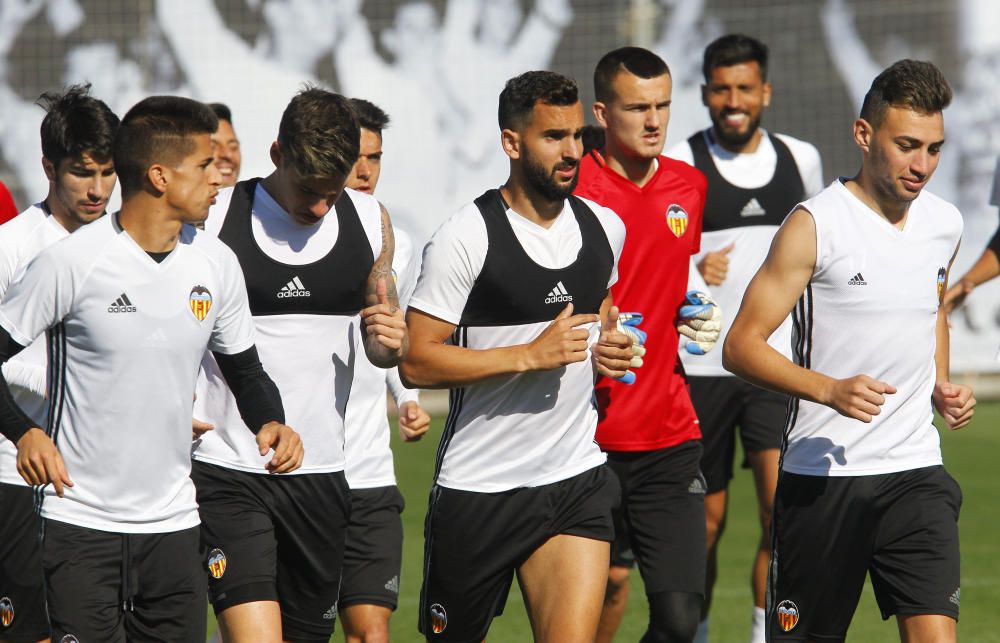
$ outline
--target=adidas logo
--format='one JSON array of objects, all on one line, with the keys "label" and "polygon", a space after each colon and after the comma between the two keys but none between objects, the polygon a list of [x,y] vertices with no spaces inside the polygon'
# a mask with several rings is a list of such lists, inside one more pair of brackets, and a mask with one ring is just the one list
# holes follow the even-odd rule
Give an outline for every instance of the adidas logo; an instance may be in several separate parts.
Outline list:
[{"label": "adidas logo", "polygon": [[744,217],[762,216],[766,214],[766,210],[764,209],[756,198],[752,198],[741,210],[740,215]]},{"label": "adidas logo", "polygon": [[335,620],[337,615],[337,603],[333,603],[335,604],[329,608],[323,615],[323,620]]},{"label": "adidas logo", "polygon": [[848,281],[848,285],[857,286],[863,286],[867,285],[867,280],[866,282],[860,272],[853,277]]},{"label": "adidas logo", "polygon": [[400,593],[399,592],[399,579],[398,575],[395,575],[384,585],[385,589],[396,594]]},{"label": "adidas logo", "polygon": [[287,283],[277,294],[277,298],[302,297],[309,297],[312,293],[305,288],[298,276],[294,276],[292,280]]},{"label": "adidas logo", "polygon": [[135,307],[124,292],[106,309],[110,313],[133,313],[137,311],[136,307]]},{"label": "adidas logo", "polygon": [[692,494],[706,494],[706,487],[705,483],[700,475],[694,478],[689,485],[688,492]]},{"label": "adidas logo", "polygon": [[544,301],[547,304],[565,302],[573,302],[573,297],[566,290],[561,281],[560,280],[548,295]]},{"label": "adidas logo", "polygon": [[960,605],[960,587],[949,597],[949,601],[958,606]]}]

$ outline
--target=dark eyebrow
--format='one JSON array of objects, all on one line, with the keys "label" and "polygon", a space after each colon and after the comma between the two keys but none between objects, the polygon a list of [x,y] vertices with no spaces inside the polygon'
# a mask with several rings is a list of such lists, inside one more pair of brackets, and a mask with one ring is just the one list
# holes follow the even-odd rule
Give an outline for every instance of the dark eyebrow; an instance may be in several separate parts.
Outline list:
[{"label": "dark eyebrow", "polygon": [[566,136],[571,134],[570,130],[566,129],[550,129],[543,132],[544,136],[551,137],[555,137]]}]

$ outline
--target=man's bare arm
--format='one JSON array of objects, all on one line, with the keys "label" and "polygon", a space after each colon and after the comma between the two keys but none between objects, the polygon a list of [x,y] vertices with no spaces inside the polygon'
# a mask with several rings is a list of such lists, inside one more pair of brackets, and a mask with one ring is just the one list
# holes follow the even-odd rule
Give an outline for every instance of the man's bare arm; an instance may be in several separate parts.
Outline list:
[{"label": "man's bare arm", "polygon": [[394,236],[390,218],[386,208],[380,204],[381,210],[381,230],[382,242],[380,254],[375,260],[366,282],[365,307],[361,312],[366,332],[364,346],[367,357],[375,365],[382,368],[390,368],[397,365],[405,356],[408,349],[409,340],[403,313],[400,307],[395,282],[392,275],[392,263],[394,252]]},{"label": "man's bare arm", "polygon": [[788,315],[809,284],[816,262],[816,231],[814,221],[810,213],[800,208],[792,213],[781,227],[773,240],[768,256],[746,290],[740,310],[729,331],[723,350],[723,365],[731,372],[757,385],[829,406],[843,415],[867,422],[878,414],[887,394],[896,392],[892,386],[862,374],[841,381],[796,365],[768,344],[767,340]]},{"label": "man's bare arm", "polygon": [[[972,419],[976,402],[971,388],[965,385],[955,384],[950,381],[950,331],[947,319],[948,308],[947,304],[948,298],[947,293],[942,299],[937,315],[935,332],[936,344],[935,354],[936,380],[932,398],[935,407],[945,421],[946,425],[953,430],[966,426]],[[958,251],[957,247],[948,269],[948,275]],[[945,288],[947,288],[948,276],[946,275]]]}]

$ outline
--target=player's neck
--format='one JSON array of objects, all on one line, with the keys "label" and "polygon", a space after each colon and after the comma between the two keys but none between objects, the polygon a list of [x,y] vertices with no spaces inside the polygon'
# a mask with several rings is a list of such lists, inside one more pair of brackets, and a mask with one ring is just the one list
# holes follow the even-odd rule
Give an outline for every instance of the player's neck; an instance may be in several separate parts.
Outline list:
[{"label": "player's neck", "polygon": [[118,218],[119,224],[144,251],[157,253],[171,251],[176,245],[183,223],[178,217],[165,208],[160,199],[156,199],[145,193],[140,193],[124,200]]},{"label": "player's neck", "polygon": [[715,143],[724,149],[734,154],[752,154],[757,151],[763,138],[763,131],[758,127],[747,141],[743,143],[737,143],[726,141],[718,135],[714,128],[712,130],[712,138]]},{"label": "player's neck", "polygon": [[606,166],[619,175],[641,188],[653,178],[658,167],[657,158],[641,158],[624,154],[609,144],[605,149],[603,154]]},{"label": "player's neck", "polygon": [[503,198],[514,212],[540,226],[545,228],[549,228],[562,211],[564,207],[564,200],[553,201],[528,188],[523,181],[518,181],[512,177],[499,189]]},{"label": "player's neck", "polygon": [[63,207],[58,199],[54,195],[50,193],[43,203],[45,209],[67,232],[72,234],[84,224],[69,215],[68,211]]},{"label": "player's neck", "polygon": [[904,227],[907,217],[909,207],[911,202],[903,202],[892,196],[885,194],[878,187],[875,181],[863,172],[844,182],[845,187],[855,196],[877,214],[885,219],[894,226],[900,229]]}]

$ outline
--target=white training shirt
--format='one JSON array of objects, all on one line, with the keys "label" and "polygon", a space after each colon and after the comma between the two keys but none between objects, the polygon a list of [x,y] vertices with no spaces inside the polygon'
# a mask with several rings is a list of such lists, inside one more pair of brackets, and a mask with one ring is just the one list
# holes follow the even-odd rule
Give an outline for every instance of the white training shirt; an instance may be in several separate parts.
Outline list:
[{"label": "white training shirt", "polygon": [[[59,222],[45,211],[44,206],[40,203],[31,206],[14,218],[0,226],[0,298],[1,300],[21,270],[42,250],[69,235]],[[1,366],[2,370],[14,400],[24,413],[42,428],[46,426],[46,404],[45,395],[47,359],[45,341],[38,341],[33,343]],[[28,486],[16,469],[16,447],[0,435],[0,483]]]},{"label": "white training shirt", "polygon": [[[444,487],[479,492],[498,492],[514,488],[538,486],[564,480],[603,463],[607,459],[594,440],[598,416],[593,401],[594,374],[591,359],[558,369],[494,377],[462,388],[462,421],[455,429],[440,464],[437,483]],[[410,307],[458,326],[468,298],[485,262],[489,241],[485,223],[476,205],[468,203],[441,226],[424,249],[423,264]],[[548,229],[530,221],[508,208],[506,213],[516,238],[532,261],[547,269],[565,268],[574,262],[582,247],[582,234],[568,200],[563,210]],[[485,349],[529,343],[538,336],[551,322],[467,329],[467,348]],[[608,289],[617,281],[617,265],[625,239],[625,226],[615,212],[584,199],[601,223],[615,258]],[[591,345],[599,335],[599,324],[589,325]]]},{"label": "white training shirt", "polygon": [[[278,314],[253,316],[260,360],[281,393],[287,424],[299,433],[305,452],[302,466],[288,475],[344,471],[344,421],[357,355],[364,352],[362,323],[358,315]],[[260,455],[254,437],[243,422],[233,396],[211,355],[206,353],[199,378],[193,417],[212,423],[216,427],[198,440],[192,454],[196,460],[232,469],[263,474],[273,454]],[[330,253],[339,238],[339,221],[334,210],[312,226],[295,223],[259,182],[254,193],[251,221],[252,236],[259,249],[274,262],[299,267],[322,260]],[[375,259],[381,252],[381,209],[376,198],[348,189],[344,193],[354,203]],[[206,233],[218,235],[225,221],[233,192],[232,188],[221,191],[206,220]],[[311,292],[325,287],[323,283],[305,283]]]},{"label": "white training shirt", "polygon": [[158,264],[108,215],[40,253],[8,291],[0,309],[0,323],[16,342],[26,346],[47,330],[55,380],[49,382],[49,431],[61,452],[74,487],[66,487],[64,498],[58,498],[51,486],[46,486],[42,517],[93,529],[124,533],[157,533],[181,530],[199,524],[194,487],[190,479],[191,405],[198,365],[206,349],[226,354],[237,354],[253,346],[253,328],[240,266],[230,250],[213,238],[185,225],[175,249]]},{"label": "white training shirt", "polygon": [[[695,376],[733,376],[722,367],[722,347],[729,328],[738,311],[747,287],[765,259],[778,225],[755,225],[720,230],[702,231],[701,251],[692,258],[696,265],[708,252],[717,251],[732,243],[735,247],[728,253],[729,263],[727,276],[722,284],[711,286],[711,295],[719,305],[722,316],[722,328],[717,349],[700,356],[692,355],[683,349],[679,353],[686,372]],[[777,166],[777,155],[769,134],[762,129],[763,135],[756,151],[751,153],[736,154],[722,147],[710,136],[704,136],[713,161],[721,176],[732,185],[745,189],[761,188],[771,182]],[[783,134],[774,134],[788,147],[798,169],[806,196],[815,195],[824,188],[819,151],[811,144]],[[768,340],[771,346],[790,359],[791,321],[789,317]],[[694,165],[694,159],[690,144],[685,140],[666,152],[667,156]]]},{"label": "white training shirt", "polygon": [[[375,366],[368,360],[364,351],[360,351],[354,365],[354,380],[345,418],[345,451],[346,461],[345,474],[350,488],[355,489],[384,487],[396,484],[390,440],[390,426],[386,413],[386,394],[388,389],[397,405],[419,401],[418,391],[404,388],[396,368],[384,369]],[[405,308],[416,282],[417,267],[410,235],[394,226],[395,250],[392,264],[400,305]]]},{"label": "white training shirt", "polygon": [[793,335],[796,363],[839,380],[861,374],[892,384],[898,392],[887,396],[880,413],[868,424],[841,415],[830,407],[803,400],[794,405],[787,426],[783,469],[792,473],[823,476],[851,476],[883,474],[942,464],[938,432],[933,425],[932,394],[936,378],[935,360],[936,328],[940,292],[945,282],[946,272],[960,240],[963,223],[957,208],[925,190],[911,203],[903,230],[897,229],[853,195],[839,179],[815,197],[801,204],[816,221],[817,259],[811,280],[793,314],[795,329]]}]

